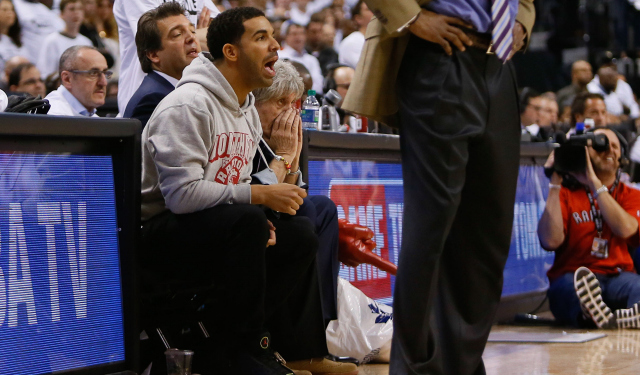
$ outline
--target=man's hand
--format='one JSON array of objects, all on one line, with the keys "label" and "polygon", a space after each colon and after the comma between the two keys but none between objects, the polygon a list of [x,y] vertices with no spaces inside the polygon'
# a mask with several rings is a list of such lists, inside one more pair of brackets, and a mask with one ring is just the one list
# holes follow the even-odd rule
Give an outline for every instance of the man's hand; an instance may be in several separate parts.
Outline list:
[{"label": "man's hand", "polygon": [[448,55],[452,55],[451,42],[461,51],[465,51],[465,46],[471,46],[473,43],[463,31],[454,25],[457,25],[472,29],[472,26],[457,18],[442,15],[422,9],[419,14],[417,19],[409,26],[409,30],[415,35],[425,40],[441,45]]},{"label": "man's hand", "polygon": [[[563,181],[562,177],[558,173],[554,171],[550,179],[550,183],[556,185],[560,185]],[[553,152],[552,151],[544,165],[544,169],[552,168],[554,167],[555,153]]]},{"label": "man's hand", "polygon": [[601,180],[597,177],[593,168],[587,145],[585,147],[586,163],[586,170],[582,173],[577,174],[575,173],[572,174],[576,179],[579,182],[590,189],[593,193],[597,189],[602,186]]},{"label": "man's hand", "polygon": [[519,51],[524,47],[525,43],[526,36],[527,36],[523,26],[520,22],[516,21],[514,25],[513,32],[513,47],[511,52],[507,60],[511,59],[515,53]]},{"label": "man's hand", "polygon": [[276,235],[275,231],[276,229],[273,225],[271,221],[268,220],[268,224],[270,228],[270,237],[268,241],[266,247],[273,246],[276,244]]},{"label": "man's hand", "polygon": [[251,185],[251,200],[252,204],[262,204],[278,212],[286,213],[295,216],[296,212],[303,203],[303,198],[307,197],[307,192],[303,189],[295,185],[283,183],[271,185]]},{"label": "man's hand", "polygon": [[211,12],[207,7],[203,7],[203,8],[198,18],[197,22],[196,29],[208,28],[209,24],[211,20]]},{"label": "man's hand", "polygon": [[265,140],[276,154],[284,157],[289,161],[291,161],[299,156],[298,150],[299,148],[299,128],[301,128],[301,120],[296,109],[291,108],[280,113],[274,121],[269,139],[265,138]]}]

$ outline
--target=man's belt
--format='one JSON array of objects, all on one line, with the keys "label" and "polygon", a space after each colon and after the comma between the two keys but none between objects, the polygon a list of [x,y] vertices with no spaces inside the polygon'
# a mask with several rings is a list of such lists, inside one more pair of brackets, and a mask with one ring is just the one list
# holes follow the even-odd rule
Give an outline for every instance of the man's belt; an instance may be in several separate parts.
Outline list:
[{"label": "man's belt", "polygon": [[470,47],[481,49],[489,53],[494,53],[490,49],[492,45],[491,37],[491,33],[480,33],[474,30],[462,27],[459,27],[474,44]]}]

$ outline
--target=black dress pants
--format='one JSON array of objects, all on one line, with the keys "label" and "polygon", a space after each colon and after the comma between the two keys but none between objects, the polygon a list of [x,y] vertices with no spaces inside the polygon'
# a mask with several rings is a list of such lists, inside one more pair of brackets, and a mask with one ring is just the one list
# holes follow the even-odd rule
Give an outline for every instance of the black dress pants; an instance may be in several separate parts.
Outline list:
[{"label": "black dress pants", "polygon": [[519,159],[519,115],[515,76],[511,63],[504,64],[495,57],[479,49],[468,47],[466,52],[455,51],[452,56],[447,56],[440,46],[412,36],[404,56],[397,82],[401,121],[401,144],[404,186],[404,221],[402,245],[394,294],[394,333],[391,358],[390,374],[446,374],[454,375],[485,374],[481,357],[501,295],[504,267],[509,250]]},{"label": "black dress pants", "polygon": [[[189,214],[175,215],[167,211],[144,223],[142,229],[142,249],[139,259],[139,267],[143,275],[141,288],[143,292],[153,290],[156,284],[166,284],[168,280],[192,286],[215,286],[215,304],[205,307],[204,322],[215,341],[226,348],[245,345],[244,339],[253,337],[266,329],[270,331],[274,348],[289,360],[325,356],[327,352],[315,260],[318,244],[313,225],[307,218],[284,215],[276,217],[256,205],[222,205]],[[276,246],[266,247],[269,234],[267,218],[276,226]]]}]

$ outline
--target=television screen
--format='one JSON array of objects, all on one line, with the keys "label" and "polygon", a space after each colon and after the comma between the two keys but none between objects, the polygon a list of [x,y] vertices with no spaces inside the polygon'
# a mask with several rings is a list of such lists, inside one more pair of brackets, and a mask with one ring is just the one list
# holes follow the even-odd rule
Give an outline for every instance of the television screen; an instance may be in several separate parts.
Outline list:
[{"label": "television screen", "polygon": [[139,188],[139,167],[134,167],[139,156],[139,125],[131,121],[93,121],[86,119],[67,119],[59,117],[30,116],[12,131],[3,126],[0,130],[0,288],[0,374],[101,374],[135,369],[135,320],[132,301],[134,291],[132,258],[134,246]]},{"label": "television screen", "polygon": [[10,152],[0,154],[0,186],[3,192],[0,198],[0,342],[2,346],[0,365],[0,373],[13,374],[39,374],[124,361],[124,339],[113,168],[111,157],[107,155],[99,156]]}]

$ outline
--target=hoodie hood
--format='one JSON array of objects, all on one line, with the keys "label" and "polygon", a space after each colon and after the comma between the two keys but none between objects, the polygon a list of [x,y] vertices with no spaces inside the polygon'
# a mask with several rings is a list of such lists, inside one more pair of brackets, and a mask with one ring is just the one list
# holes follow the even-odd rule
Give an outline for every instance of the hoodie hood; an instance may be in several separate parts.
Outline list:
[{"label": "hoodie hood", "polygon": [[188,83],[196,83],[208,90],[217,98],[222,105],[233,112],[237,112],[237,115],[241,115],[241,111],[245,112],[254,105],[255,99],[252,93],[248,94],[242,106],[240,106],[235,92],[229,83],[212,61],[211,56],[208,52],[202,52],[184,69],[182,78],[176,87],[179,87]]}]

